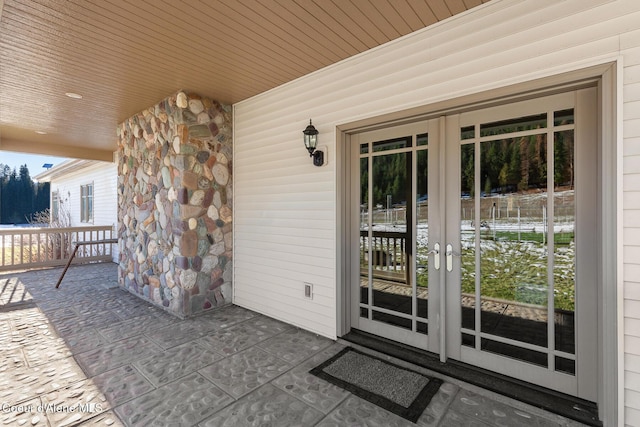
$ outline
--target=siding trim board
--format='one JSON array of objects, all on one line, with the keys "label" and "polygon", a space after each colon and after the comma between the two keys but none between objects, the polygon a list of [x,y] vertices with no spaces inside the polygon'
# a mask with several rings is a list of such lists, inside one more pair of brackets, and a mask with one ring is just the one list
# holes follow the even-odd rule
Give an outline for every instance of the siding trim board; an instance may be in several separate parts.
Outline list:
[{"label": "siding trim board", "polygon": [[[343,261],[344,241],[349,225],[343,211],[350,197],[343,190],[347,174],[345,164],[345,139],[349,133],[428,116],[437,112],[461,111],[565,89],[569,85],[599,83],[602,115],[602,174],[608,177],[603,189],[609,192],[601,202],[602,234],[612,238],[599,249],[604,260],[599,279],[609,285],[598,295],[603,299],[601,357],[605,367],[599,400],[600,415],[606,425],[640,425],[640,383],[632,376],[640,372],[640,349],[624,342],[635,343],[640,335],[631,308],[640,296],[633,288],[640,280],[640,273],[630,255],[640,246],[640,227],[633,215],[639,206],[640,174],[636,172],[640,160],[637,149],[640,89],[639,2],[632,0],[584,0],[546,1],[498,0],[348,59],[234,105],[235,200],[243,206],[234,211],[235,233],[234,238],[236,278],[235,286],[236,303],[333,338],[345,333],[347,295],[343,293],[349,265]],[[300,134],[310,117],[319,131],[320,145],[327,145],[330,163],[322,168],[313,168],[303,147]],[[335,300],[305,301],[296,289],[304,281],[314,283],[314,291]],[[335,257],[314,257],[315,246],[304,241],[322,236],[321,253],[333,244]],[[282,267],[293,273],[285,286],[278,283],[282,276],[260,266]],[[308,257],[294,259],[272,243],[286,244]],[[317,220],[305,219],[304,201],[312,202]],[[625,313],[631,320],[625,325]]]},{"label": "siding trim board", "polygon": [[[606,71],[615,66],[620,57],[613,56],[582,64],[574,64],[575,68],[564,69],[560,73],[520,82],[494,89],[485,90],[466,95],[439,100],[432,103],[379,115],[336,125],[337,132],[348,134],[372,130],[436,117],[442,115],[460,113],[483,108],[487,108],[507,103],[526,100],[594,85]],[[337,135],[336,140],[341,142],[341,136]]]},{"label": "siding trim board", "polygon": [[622,64],[623,58],[619,56],[615,63],[603,74],[599,87],[599,112],[600,126],[599,163],[602,186],[598,205],[601,215],[599,232],[602,237],[599,242],[599,258],[603,261],[598,270],[600,286],[598,291],[601,302],[598,308],[601,312],[598,324],[598,334],[601,340],[598,353],[599,365],[602,371],[598,383],[599,416],[605,421],[623,420],[624,394],[623,360],[624,348],[623,323],[620,316],[622,312],[623,278],[621,274],[622,258],[617,255],[623,253],[622,240],[622,194],[621,190],[623,142],[620,127],[622,119],[622,80],[618,78],[623,68]]}]

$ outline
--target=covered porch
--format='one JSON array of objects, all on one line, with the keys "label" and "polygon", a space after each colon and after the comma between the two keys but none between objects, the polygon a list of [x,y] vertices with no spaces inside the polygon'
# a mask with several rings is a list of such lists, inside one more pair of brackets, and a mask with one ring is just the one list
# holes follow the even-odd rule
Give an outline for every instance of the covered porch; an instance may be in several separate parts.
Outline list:
[{"label": "covered porch", "polygon": [[[596,425],[640,425],[640,213],[640,7],[632,0],[525,0],[233,1],[170,2],[90,1],[0,0],[0,113],[0,149],[113,162],[117,170],[117,263],[72,268],[59,291],[53,291],[60,269],[0,275],[0,328],[2,348],[0,395],[8,403],[6,423],[145,425],[153,422],[209,425],[272,422],[286,425],[403,424],[401,420],[306,375],[309,367],[347,344],[348,334],[361,331],[439,355],[442,362],[466,364],[587,402],[597,407]],[[563,157],[584,196],[576,197],[578,271],[573,282],[577,316],[565,340],[560,322],[554,322],[556,272],[562,272],[553,249],[566,243],[549,238],[560,211],[549,196],[541,216],[552,223],[542,240],[543,268],[535,271],[548,284],[546,319],[537,300],[518,305],[503,297],[483,294],[482,272],[490,272],[481,255],[463,259],[465,205],[473,198],[476,248],[482,248],[482,206],[496,191],[556,194],[564,174],[551,173]],[[374,162],[386,156],[414,174],[402,187],[409,231],[428,224],[432,237],[419,248],[412,233],[407,254],[432,256],[430,274],[422,261],[403,260],[371,246],[367,249],[370,295],[384,291],[401,307],[411,292],[410,314],[361,299],[358,220],[363,204],[374,211]],[[450,378],[417,424],[421,425],[576,424]],[[482,311],[498,326],[510,309],[537,325],[542,341],[521,340],[521,322],[499,335],[484,328]],[[21,407],[82,399],[89,389],[89,407],[103,412],[19,412]],[[545,365],[515,360],[482,344],[491,340],[543,354]],[[489,162],[492,179],[483,179],[483,149],[501,140],[516,161]],[[322,162],[310,161],[300,133],[312,118]],[[475,296],[496,310],[477,304],[473,324],[466,321],[471,303],[461,277],[473,272]],[[556,143],[572,132],[589,138],[565,153]],[[382,313],[411,323],[411,329],[373,317]],[[409,136],[406,146],[389,150],[378,144]],[[508,257],[498,271],[516,271],[515,257]],[[417,210],[428,200],[433,211],[425,218]],[[499,138],[491,133],[505,123],[510,129]],[[540,297],[536,282],[520,287]],[[427,316],[419,312],[427,298],[432,304]],[[381,173],[380,183],[390,181],[398,174]],[[489,239],[515,241],[514,233]],[[432,275],[428,299],[423,278]],[[520,122],[540,123],[530,128],[513,127]],[[20,382],[33,384],[22,394]],[[394,136],[374,139],[377,131]],[[517,137],[536,142],[526,147]]]},{"label": "covered porch", "polygon": [[[408,426],[413,424],[312,375],[308,371],[344,348],[347,342],[331,340],[234,305],[178,322],[175,317],[118,287],[115,263],[71,266],[59,290],[53,287],[63,269],[59,268],[0,274],[0,334],[3,345],[0,353],[2,425],[60,426],[65,425],[101,426],[192,425],[206,426],[277,425],[333,426],[360,425]],[[582,424],[397,359],[396,363],[446,380],[417,422],[419,426],[505,425],[578,426]]]}]

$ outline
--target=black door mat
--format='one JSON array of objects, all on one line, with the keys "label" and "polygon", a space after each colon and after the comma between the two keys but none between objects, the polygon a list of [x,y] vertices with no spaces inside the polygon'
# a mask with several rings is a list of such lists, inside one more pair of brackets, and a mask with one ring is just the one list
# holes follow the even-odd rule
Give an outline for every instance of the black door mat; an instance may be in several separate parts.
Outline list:
[{"label": "black door mat", "polygon": [[310,373],[342,388],[376,405],[415,423],[441,386],[442,381],[399,366],[384,360],[347,347],[333,357],[312,369]]},{"label": "black door mat", "polygon": [[389,355],[421,367],[480,387],[582,423],[589,426],[602,427],[603,423],[599,420],[597,407],[594,403],[499,374],[450,359],[446,363],[442,363],[436,355],[377,336],[365,332],[352,329],[349,333],[341,338],[352,343]]}]

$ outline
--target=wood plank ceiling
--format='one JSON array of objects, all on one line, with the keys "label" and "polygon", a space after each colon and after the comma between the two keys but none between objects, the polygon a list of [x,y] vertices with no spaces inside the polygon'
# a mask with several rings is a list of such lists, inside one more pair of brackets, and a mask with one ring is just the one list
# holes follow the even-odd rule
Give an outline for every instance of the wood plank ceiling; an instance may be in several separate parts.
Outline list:
[{"label": "wood plank ceiling", "polygon": [[[180,89],[193,91],[228,104],[237,102],[477,6],[490,0],[119,0],[0,0],[0,150],[40,153],[82,158],[109,159],[116,146],[115,130],[118,123]],[[73,99],[64,95],[69,92],[81,94],[83,99]]]}]

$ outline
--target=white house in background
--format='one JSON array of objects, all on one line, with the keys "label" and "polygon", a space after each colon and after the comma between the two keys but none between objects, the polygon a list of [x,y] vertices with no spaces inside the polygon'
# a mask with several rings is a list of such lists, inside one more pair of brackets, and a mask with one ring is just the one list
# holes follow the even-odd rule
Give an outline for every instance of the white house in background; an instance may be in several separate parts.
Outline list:
[{"label": "white house in background", "polygon": [[[34,179],[40,182],[50,182],[51,193],[50,200],[52,222],[58,221],[63,226],[76,227],[106,225],[114,227],[117,222],[117,169],[115,163],[89,160],[71,159],[35,176]],[[117,245],[112,245],[113,260],[117,263],[118,255]]]}]

